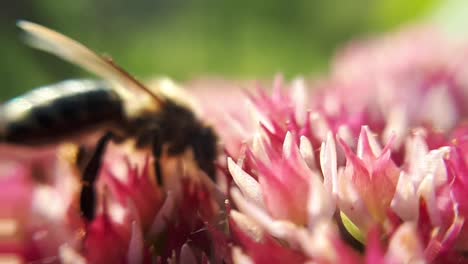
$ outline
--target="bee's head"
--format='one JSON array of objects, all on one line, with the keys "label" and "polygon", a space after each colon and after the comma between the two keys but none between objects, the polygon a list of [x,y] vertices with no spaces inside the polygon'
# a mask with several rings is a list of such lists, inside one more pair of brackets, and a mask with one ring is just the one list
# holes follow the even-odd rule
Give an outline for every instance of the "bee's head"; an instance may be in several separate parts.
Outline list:
[{"label": "bee's head", "polygon": [[217,155],[217,137],[212,128],[204,124],[190,109],[171,100],[168,100],[163,110],[156,118],[158,125],[156,126],[162,129],[160,132],[162,143],[168,143],[168,155],[178,155],[183,153],[187,150],[192,149],[195,160],[199,168],[203,170],[209,177],[214,178],[215,172],[215,162]]},{"label": "bee's head", "polygon": [[193,96],[169,78],[159,78],[150,82],[149,87],[156,92],[162,94],[165,98],[169,99],[166,109],[173,117],[169,118],[182,127],[178,128],[186,133],[188,142],[184,140],[181,141],[187,143],[193,150],[195,157],[198,166],[212,178],[214,178],[215,172],[215,167],[214,162],[217,156],[217,137],[212,128],[205,125],[197,119],[200,114],[200,106]]}]

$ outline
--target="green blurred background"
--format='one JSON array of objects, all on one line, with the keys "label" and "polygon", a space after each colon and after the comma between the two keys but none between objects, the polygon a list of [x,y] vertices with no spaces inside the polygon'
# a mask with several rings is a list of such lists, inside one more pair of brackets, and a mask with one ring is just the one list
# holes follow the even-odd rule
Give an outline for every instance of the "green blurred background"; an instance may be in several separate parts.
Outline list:
[{"label": "green blurred background", "polygon": [[88,76],[84,72],[53,57],[31,49],[22,44],[15,21],[19,19],[27,19],[58,30],[103,53],[110,54],[120,64],[140,78],[144,78],[156,75],[167,75],[182,81],[202,76],[222,76],[229,79],[270,78],[281,71],[288,78],[300,75],[308,75],[326,70],[328,60],[335,49],[350,39],[371,33],[392,30],[405,23],[430,16],[445,7],[445,2],[440,0],[353,0],[305,0],[289,1],[275,0],[265,1],[243,0],[231,1],[209,0],[99,0],[59,1],[55,0],[3,1],[0,11],[0,71],[1,81],[0,100],[13,96],[37,86],[79,76]]}]

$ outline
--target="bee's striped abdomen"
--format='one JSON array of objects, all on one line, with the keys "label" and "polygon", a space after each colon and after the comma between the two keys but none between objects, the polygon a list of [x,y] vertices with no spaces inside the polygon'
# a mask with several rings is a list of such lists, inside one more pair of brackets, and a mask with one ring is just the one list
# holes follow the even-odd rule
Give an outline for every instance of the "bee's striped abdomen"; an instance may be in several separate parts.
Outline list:
[{"label": "bee's striped abdomen", "polygon": [[106,82],[89,80],[69,80],[55,84],[38,88],[30,92],[6,102],[0,106],[0,136],[3,141],[20,144],[39,144],[63,138],[100,125],[114,121],[121,121],[123,117],[123,108],[121,99],[115,91]]}]

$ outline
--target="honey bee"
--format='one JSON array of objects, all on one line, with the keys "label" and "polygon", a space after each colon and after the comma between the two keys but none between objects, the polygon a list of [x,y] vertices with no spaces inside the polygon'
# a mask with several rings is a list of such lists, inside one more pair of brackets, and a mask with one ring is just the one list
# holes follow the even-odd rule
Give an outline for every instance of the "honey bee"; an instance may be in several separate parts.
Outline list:
[{"label": "honey bee", "polygon": [[55,55],[96,75],[103,80],[68,80],[55,84],[38,88],[23,95],[12,99],[0,105],[0,141],[12,144],[27,145],[41,145],[60,142],[64,140],[73,140],[76,135],[103,130],[102,134],[84,168],[82,177],[83,183],[80,199],[81,212],[86,219],[91,220],[95,217],[96,197],[95,183],[106,147],[110,141],[120,142],[125,139],[135,138],[137,147],[150,149],[155,158],[155,173],[161,182],[161,165],[159,161],[163,150],[169,155],[176,156],[188,150],[193,151],[194,163],[212,179],[215,174],[215,161],[217,154],[217,136],[211,127],[203,123],[188,106],[165,94],[160,90],[150,89],[116,64],[109,58],[98,54],[80,43],[55,31],[31,22],[19,21],[18,25],[25,33],[27,42],[33,47]]}]

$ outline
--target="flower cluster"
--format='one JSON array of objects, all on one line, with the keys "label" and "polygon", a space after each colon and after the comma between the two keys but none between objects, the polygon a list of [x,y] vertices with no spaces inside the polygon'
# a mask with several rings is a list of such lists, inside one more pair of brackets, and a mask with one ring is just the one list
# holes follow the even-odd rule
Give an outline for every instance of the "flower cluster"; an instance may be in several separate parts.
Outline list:
[{"label": "flower cluster", "polygon": [[465,57],[468,45],[451,42],[440,33],[432,29],[414,28],[378,38],[352,43],[339,52],[333,61],[330,76],[308,84],[299,78],[287,86],[279,76],[274,82],[271,96],[261,86],[254,92],[247,92],[244,99],[246,112],[239,113],[239,106],[230,110],[228,104],[223,110],[226,115],[215,115],[214,122],[220,131],[240,131],[237,135],[225,134],[227,161],[224,166],[226,181],[226,192],[233,205],[229,213],[230,235],[233,242],[233,262],[238,263],[301,263],[305,262],[330,263],[467,263],[466,187],[467,183],[467,127],[464,121],[467,116],[468,87]]},{"label": "flower cluster", "polygon": [[18,147],[6,146],[1,147],[0,183],[2,187],[0,209],[0,260],[10,263],[155,263],[186,263],[198,259],[210,259],[220,263],[228,254],[217,253],[228,243],[224,237],[215,238],[219,225],[219,207],[212,195],[213,186],[202,183],[200,175],[202,171],[186,169],[181,165],[188,162],[185,157],[173,157],[163,155],[164,163],[174,166],[170,169],[164,167],[166,175],[172,179],[164,188],[156,183],[153,157],[142,150],[135,149],[133,139],[118,145],[110,144],[107,149],[96,184],[97,194],[97,215],[91,222],[81,216],[79,201],[82,187],[79,168],[76,163],[78,151],[77,146],[72,144],[63,144],[56,147],[31,150]]},{"label": "flower cluster", "polygon": [[[159,161],[163,166],[163,185],[157,185],[153,155],[134,147],[134,140],[108,145],[97,181],[97,214],[95,220],[87,221],[80,215],[79,198],[81,189],[80,168],[76,165],[77,146],[68,144],[42,149],[27,149],[14,146],[0,146],[0,261],[70,263],[461,263],[468,262],[468,198],[468,125],[464,122],[468,115],[468,45],[447,40],[443,34],[433,29],[410,28],[404,31],[353,43],[341,50],[333,60],[329,75],[314,81],[298,79],[287,85],[280,76],[273,81],[271,92],[259,83],[255,90],[242,90],[224,81],[201,81],[189,83],[195,97],[205,103],[197,108],[199,114],[214,126],[224,151],[217,160],[218,173],[215,184],[194,166],[191,151],[176,157],[163,154]],[[228,91],[217,88],[231,86]]]}]

